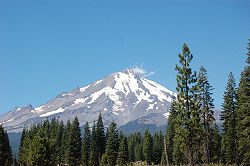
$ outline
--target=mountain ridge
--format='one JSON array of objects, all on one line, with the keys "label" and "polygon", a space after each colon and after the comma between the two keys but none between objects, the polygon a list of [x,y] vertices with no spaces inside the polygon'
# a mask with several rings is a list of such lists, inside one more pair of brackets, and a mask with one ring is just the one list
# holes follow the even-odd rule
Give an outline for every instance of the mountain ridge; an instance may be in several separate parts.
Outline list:
[{"label": "mountain ridge", "polygon": [[159,114],[154,122],[158,126],[166,124],[166,119],[168,115],[168,110],[172,101],[177,95],[163,86],[155,82],[145,78],[140,71],[133,71],[133,69],[127,69],[120,72],[114,73],[83,87],[79,87],[70,91],[61,93],[47,102],[35,108],[31,105],[22,108],[18,107],[0,117],[0,122],[9,132],[20,132],[23,127],[28,127],[33,123],[39,123],[46,119],[50,119],[54,117],[65,122],[72,119],[77,116],[82,125],[88,120],[91,124],[101,112],[106,125],[112,121],[116,121],[119,127],[125,124],[145,117],[149,117],[149,122],[151,118],[149,114]]}]

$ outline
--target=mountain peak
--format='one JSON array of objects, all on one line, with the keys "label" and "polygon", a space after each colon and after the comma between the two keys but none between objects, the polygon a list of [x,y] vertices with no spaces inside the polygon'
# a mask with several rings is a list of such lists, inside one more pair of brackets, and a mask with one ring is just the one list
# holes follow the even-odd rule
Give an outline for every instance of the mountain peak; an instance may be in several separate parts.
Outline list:
[{"label": "mountain peak", "polygon": [[[149,73],[140,68],[136,67],[135,68],[127,69],[123,71],[111,74],[103,79],[94,82],[84,87],[75,89],[71,91],[61,93],[61,94],[36,108],[30,107],[21,108],[18,112],[12,114],[8,113],[0,117],[0,123],[4,121],[4,125],[8,127],[9,130],[20,130],[24,127],[28,127],[33,123],[38,123],[46,119],[56,117],[57,119],[65,121],[74,119],[75,116],[77,116],[82,125],[87,121],[91,123],[95,119],[96,119],[101,112],[106,125],[113,120],[120,126],[124,125],[129,122],[146,117],[143,119],[154,117],[154,121],[161,125],[166,123],[166,116],[172,100],[176,95],[171,91],[159,84],[143,77]],[[152,113],[154,116],[150,116]]]},{"label": "mountain peak", "polygon": [[[126,69],[122,72],[124,73],[129,75],[129,74],[137,76],[138,78],[143,77],[149,74],[148,72],[141,67],[135,67],[127,69]],[[152,73],[151,71],[150,73]]]}]

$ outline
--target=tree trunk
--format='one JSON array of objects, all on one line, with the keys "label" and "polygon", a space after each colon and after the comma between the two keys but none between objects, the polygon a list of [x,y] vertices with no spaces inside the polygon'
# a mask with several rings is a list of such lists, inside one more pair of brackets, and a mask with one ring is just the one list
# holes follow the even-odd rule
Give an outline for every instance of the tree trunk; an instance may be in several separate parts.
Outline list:
[{"label": "tree trunk", "polygon": [[168,166],[169,166],[168,156],[167,151],[166,144],[166,140],[164,138],[164,151],[166,159],[167,165]]}]

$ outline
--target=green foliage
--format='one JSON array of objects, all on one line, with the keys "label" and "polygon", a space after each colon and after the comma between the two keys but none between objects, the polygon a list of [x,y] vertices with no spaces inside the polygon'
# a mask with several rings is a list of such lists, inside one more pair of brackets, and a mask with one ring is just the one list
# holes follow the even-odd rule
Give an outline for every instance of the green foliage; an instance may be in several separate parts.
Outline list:
[{"label": "green foliage", "polygon": [[250,150],[249,152],[250,146],[250,65],[250,38],[249,41],[248,46],[247,61],[247,65],[241,73],[240,84],[239,83],[238,94],[238,104],[238,108],[236,111],[237,124],[236,129],[237,129],[238,147],[238,153],[239,153],[241,157],[240,159],[241,163],[245,164],[250,163]]},{"label": "green foliage", "polygon": [[96,146],[97,149],[97,153],[98,163],[100,163],[102,155],[104,154],[105,150],[106,139],[105,134],[104,126],[102,121],[102,117],[101,114],[100,114],[97,121],[96,130],[96,137],[97,141],[96,139],[97,146],[96,144],[97,148]]},{"label": "green foliage", "polygon": [[[177,116],[175,109],[175,103],[174,101],[171,105],[170,112],[170,114],[168,118],[166,133],[166,150],[168,161],[171,165],[173,162],[173,148],[174,144],[175,128],[175,124],[176,114]],[[165,157],[164,155],[164,159],[165,161]]]},{"label": "green foliage", "polygon": [[6,131],[4,131],[4,129],[1,124],[0,127],[0,165],[3,166],[7,166],[11,165],[13,161],[11,148],[10,147],[9,142],[8,135]]},{"label": "green foliage", "polygon": [[156,164],[160,164],[162,152],[163,152],[163,143],[161,139],[161,136],[157,133],[155,133],[153,139],[153,163]]},{"label": "green foliage", "polygon": [[212,134],[210,129],[215,119],[214,118],[214,112],[212,109],[214,108],[213,99],[211,96],[212,94],[212,92],[211,92],[213,89],[208,80],[207,74],[207,70],[202,66],[201,67],[198,74],[197,80],[198,94],[198,98],[199,106],[201,110],[201,120],[203,128],[203,135],[202,139],[204,140],[204,156],[206,164],[211,162],[211,151],[210,147]]},{"label": "green foliage", "polygon": [[98,158],[97,149],[97,144],[96,127],[95,120],[92,127],[91,141],[90,150],[90,154],[89,165],[92,166],[98,166],[98,162],[97,158],[98,160],[97,156]]},{"label": "green foliage", "polygon": [[105,152],[102,157],[101,164],[101,166],[109,166],[108,163],[107,154]]},{"label": "green foliage", "polygon": [[109,166],[115,166],[116,164],[118,152],[119,145],[118,142],[118,132],[117,127],[115,122],[113,122],[109,125],[108,134],[107,143],[105,151],[107,162]]},{"label": "green foliage", "polygon": [[63,122],[61,121],[58,127],[56,135],[55,148],[56,159],[56,163],[60,163],[58,164],[62,163],[63,159],[63,155],[62,142],[63,138],[64,126]]},{"label": "green foliage", "polygon": [[69,139],[69,143],[68,148],[66,152],[66,160],[69,165],[80,165],[81,159],[81,148],[82,144],[81,137],[81,132],[80,130],[78,118],[76,117],[73,122],[71,126]]},{"label": "green foliage", "polygon": [[230,73],[228,79],[227,85],[224,94],[223,99],[224,97],[224,101],[222,105],[223,109],[221,116],[221,120],[223,120],[223,125],[222,144],[222,148],[223,162],[226,164],[233,164],[237,162],[237,146],[236,127],[236,109],[237,105],[236,100],[236,86],[234,77],[232,73]]},{"label": "green foliage", "polygon": [[91,138],[91,134],[88,122],[87,121],[84,127],[84,134],[83,138],[82,151],[82,163],[84,166],[88,166],[89,164],[90,150]]},{"label": "green foliage", "polygon": [[[63,123],[59,124],[59,122],[55,119],[50,120],[52,121],[47,120],[43,122],[43,124],[34,125],[28,130],[24,129],[22,134],[20,146],[19,157],[19,161],[20,165],[24,166],[45,165],[52,165],[61,164],[63,160],[64,162],[64,157],[61,152],[64,152],[62,141],[62,136],[64,132],[63,130],[64,126]],[[65,140],[65,142],[69,142],[69,140]],[[70,123],[67,124],[70,126]]]},{"label": "green foliage", "polygon": [[70,131],[71,129],[71,122],[68,120],[66,124],[66,126],[64,126],[64,128],[62,138],[62,145],[61,150],[62,148],[62,163],[65,164],[67,163],[67,151],[69,148]]},{"label": "green foliage", "polygon": [[25,151],[26,153],[25,149],[27,149],[27,143],[24,141],[27,139],[26,132],[27,132],[25,128],[24,128],[22,132],[20,143],[19,152],[18,156],[19,158],[19,164],[21,165],[25,165],[25,157],[26,159]]},{"label": "green foliage", "polygon": [[221,135],[219,133],[219,128],[217,124],[215,124],[210,130],[210,139],[211,139],[209,143],[209,147],[211,156],[210,156],[212,164],[213,163],[218,163],[220,162],[221,152]]},{"label": "green foliage", "polygon": [[134,155],[134,160],[136,161],[140,161],[144,160],[143,151],[143,143],[141,142],[142,143],[137,143],[135,144]]},{"label": "green foliage", "polygon": [[143,151],[143,142],[141,134],[139,132],[135,132],[135,133],[130,135],[128,138],[128,145],[129,157],[129,161],[132,162],[137,161],[144,160]]},{"label": "green foliage", "polygon": [[127,139],[128,138],[125,137],[121,138],[119,146],[118,153],[117,162],[118,166],[123,166],[127,164],[128,160],[128,146]]},{"label": "green foliage", "polygon": [[59,143],[55,141],[57,141],[57,133],[59,122],[54,118],[52,118],[51,122],[48,124],[49,128],[48,126],[48,131],[46,131],[48,136],[49,142],[50,142],[49,145],[50,150],[51,148],[50,153],[50,162],[48,162],[52,165],[56,165],[57,161],[57,156],[58,154],[56,150],[57,148],[57,143]]},{"label": "green foliage", "polygon": [[136,146],[135,141],[133,137],[133,135],[132,135],[130,136],[129,137],[128,147],[129,153],[129,160],[130,162],[134,162],[135,160],[135,150]]},{"label": "green foliage", "polygon": [[149,164],[151,164],[153,161],[153,139],[151,135],[148,130],[146,130],[144,136],[143,152],[144,153],[145,161]]},{"label": "green foliage", "polygon": [[34,137],[33,137],[28,150],[27,159],[26,165],[30,166],[41,165],[49,165],[50,161],[50,154],[51,150],[49,146],[50,146],[50,144],[49,140],[48,135],[46,135],[44,130],[41,128]]},{"label": "green foliage", "polygon": [[[176,89],[178,93],[177,97],[176,108],[176,124],[175,137],[179,136],[184,138],[177,138],[174,140],[181,140],[185,143],[180,147],[183,147],[183,152],[188,160],[189,165],[194,165],[199,163],[199,149],[201,145],[201,137],[200,139],[202,129],[201,128],[200,121],[201,112],[198,103],[197,86],[197,82],[196,73],[192,72],[192,68],[190,66],[191,60],[192,62],[193,57],[187,45],[184,43],[182,50],[182,54],[179,54],[180,66],[176,65],[176,71],[178,72],[177,77],[177,87]],[[180,143],[175,144],[180,146]]]},{"label": "green foliage", "polygon": [[[186,154],[187,156],[186,152],[187,154],[186,150],[186,146],[184,138],[186,137],[185,135],[181,135],[182,132],[180,131],[185,131],[182,129],[184,128],[176,128],[179,126],[175,125],[176,126],[175,130],[179,132],[176,132],[173,139],[173,153],[172,151],[173,157],[173,163],[177,165],[182,165],[187,163]],[[182,133],[185,134],[184,132]]]}]

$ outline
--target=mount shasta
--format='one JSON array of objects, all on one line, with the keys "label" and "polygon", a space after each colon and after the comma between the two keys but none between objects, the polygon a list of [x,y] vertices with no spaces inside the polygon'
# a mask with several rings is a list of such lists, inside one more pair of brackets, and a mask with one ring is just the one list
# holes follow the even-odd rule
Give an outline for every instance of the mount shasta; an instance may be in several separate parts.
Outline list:
[{"label": "mount shasta", "polygon": [[[56,97],[48,101],[47,103],[35,108],[31,105],[22,108],[18,107],[0,117],[0,124],[2,124],[8,132],[21,132],[24,127],[28,127],[35,123],[36,124],[48,119],[55,118],[62,121],[73,120],[77,116],[82,127],[87,120],[91,125],[101,112],[104,124],[106,127],[111,121],[115,121],[122,130],[130,129],[134,126],[152,126],[159,128],[166,125],[166,122],[169,114],[168,110],[172,101],[176,96],[176,94],[157,83],[143,77],[138,73],[132,69],[131,69],[109,75],[103,79],[90,84],[84,87],[78,88],[68,92],[63,92]],[[136,131],[139,128],[133,127]]]}]

